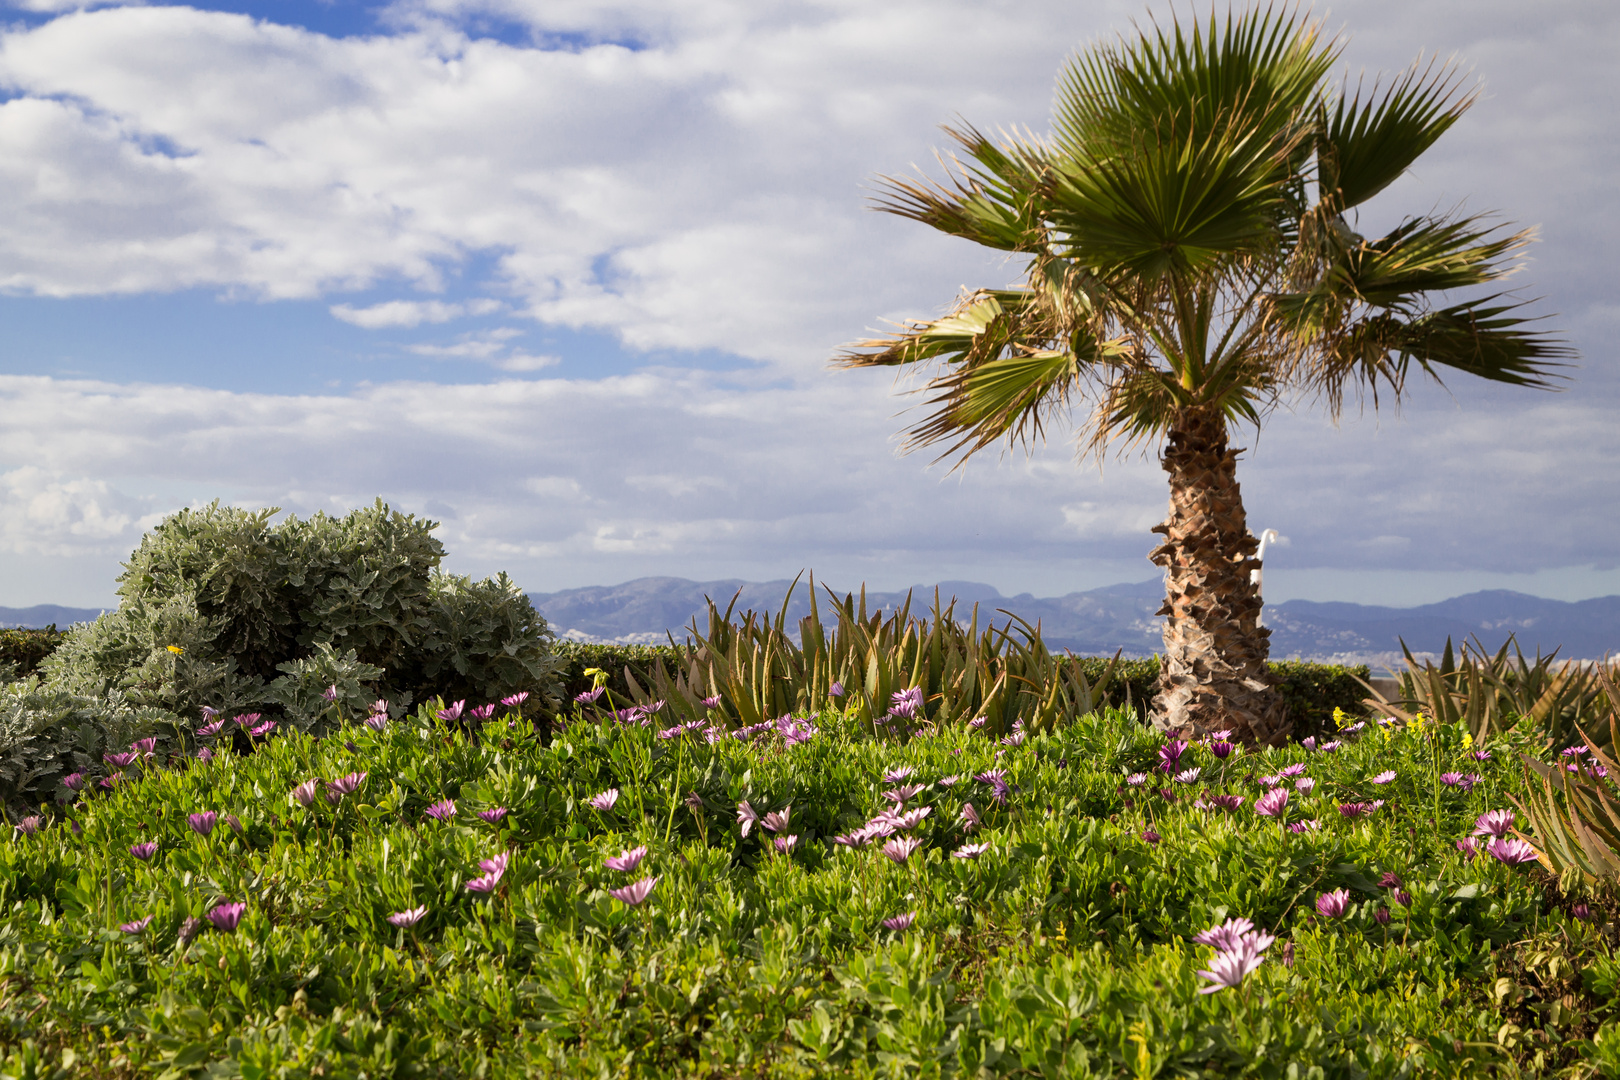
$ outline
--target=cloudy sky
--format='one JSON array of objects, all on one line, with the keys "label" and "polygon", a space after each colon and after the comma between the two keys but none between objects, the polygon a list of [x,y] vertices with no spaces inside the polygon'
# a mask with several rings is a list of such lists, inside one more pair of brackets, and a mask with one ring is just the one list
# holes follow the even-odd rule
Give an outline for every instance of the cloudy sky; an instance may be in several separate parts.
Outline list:
[{"label": "cloudy sky", "polygon": [[[887,374],[830,371],[829,355],[889,320],[938,314],[960,287],[1011,283],[1019,266],[866,208],[875,175],[929,167],[944,120],[1046,129],[1054,76],[1071,51],[1169,7],[1111,0],[616,0],[245,0],[188,6],[12,0],[0,26],[0,605],[109,603],[122,559],[165,512],[210,501],[337,513],[377,498],[439,521],[454,570],[506,571],[537,592],[659,575],[766,580],[808,569],[840,588],[968,579],[1038,596],[1151,577],[1149,527],[1165,513],[1164,476],[1152,459],[1112,460],[1101,474],[1060,435],[1033,455],[985,453],[960,474],[895,451],[908,400]],[[1583,354],[1567,393],[1423,386],[1399,414],[1347,415],[1336,428],[1308,403],[1273,416],[1240,467],[1252,527],[1287,537],[1267,558],[1267,596],[1414,604],[1491,586],[1571,599],[1620,592],[1620,378],[1613,259],[1620,233],[1612,179],[1620,169],[1620,6],[1606,0],[1476,1],[1466,6],[1347,0],[1320,14],[1347,34],[1346,72],[1397,72],[1419,55],[1456,56],[1484,87],[1477,106],[1368,212],[1372,223],[1458,205],[1540,228],[1542,238],[1516,285]]]}]

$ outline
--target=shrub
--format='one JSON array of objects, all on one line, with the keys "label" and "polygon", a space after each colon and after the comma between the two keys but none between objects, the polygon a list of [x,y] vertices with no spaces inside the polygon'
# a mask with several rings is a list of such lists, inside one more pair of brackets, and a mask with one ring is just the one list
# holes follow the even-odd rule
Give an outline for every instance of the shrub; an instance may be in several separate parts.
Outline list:
[{"label": "shrub", "polygon": [[[271,523],[275,510],[246,511],[218,505],[175,513],[145,537],[120,576],[119,608],[68,632],[39,666],[43,684],[14,703],[15,730],[28,732],[28,753],[55,754],[56,763],[35,759],[18,777],[65,772],[61,748],[79,737],[53,729],[92,716],[103,701],[110,725],[117,714],[164,719],[170,731],[183,735],[204,706],[228,713],[250,710],[297,728],[319,730],[341,711],[357,712],[382,696],[402,715],[411,703],[441,693],[480,704],[525,691],[536,716],[554,709],[558,697],[552,632],[521,590],[505,574],[481,581],[438,571],[445,549],[431,534],[435,523],[392,511],[381,501],[338,518],[323,514]],[[29,797],[31,781],[16,779],[13,798]],[[321,695],[335,685],[337,708]]]},{"label": "shrub", "polygon": [[0,683],[23,678],[33,673],[43,659],[51,654],[66,634],[53,625],[43,629],[0,629]]}]

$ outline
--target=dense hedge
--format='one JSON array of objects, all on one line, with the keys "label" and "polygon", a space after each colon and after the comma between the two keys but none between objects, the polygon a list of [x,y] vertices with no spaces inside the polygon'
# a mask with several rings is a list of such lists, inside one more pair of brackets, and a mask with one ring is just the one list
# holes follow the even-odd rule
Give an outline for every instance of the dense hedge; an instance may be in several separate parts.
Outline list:
[{"label": "dense hedge", "polygon": [[[1335,707],[1355,716],[1364,713],[1365,689],[1356,680],[1370,676],[1366,665],[1350,667],[1301,661],[1276,661],[1269,664],[1294,723],[1293,737],[1301,738],[1331,730]],[[598,668],[609,673],[608,689],[616,695],[629,696],[625,673],[628,667],[644,687],[650,682],[649,673],[659,659],[671,666],[685,654],[684,646],[612,645],[559,642],[555,651],[565,662],[560,672],[567,698],[591,688],[593,679],[583,673],[588,668]],[[1156,658],[1120,661],[1115,668],[1107,695],[1112,704],[1132,706],[1142,717],[1156,692],[1160,661]],[[1088,681],[1095,683],[1109,666],[1109,658],[1080,658]]]},{"label": "dense hedge", "polygon": [[52,653],[65,636],[65,632],[57,630],[54,624],[44,629],[0,629],[0,681],[22,678],[34,673],[43,659]]}]

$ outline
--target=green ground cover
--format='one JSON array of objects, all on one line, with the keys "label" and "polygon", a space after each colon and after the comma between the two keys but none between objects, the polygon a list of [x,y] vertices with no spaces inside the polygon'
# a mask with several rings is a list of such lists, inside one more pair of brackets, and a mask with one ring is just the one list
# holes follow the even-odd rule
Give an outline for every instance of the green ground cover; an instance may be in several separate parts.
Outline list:
[{"label": "green ground cover", "polygon": [[[1456,726],[1364,726],[1330,745],[1229,753],[1192,745],[1166,773],[1162,740],[1121,710],[1001,742],[969,727],[869,730],[830,710],[739,737],[624,718],[579,719],[545,741],[497,711],[480,731],[425,708],[400,721],[349,722],[324,739],[274,730],[252,740],[253,751],[167,765],[136,758],[109,791],[94,777],[0,846],[0,1075],[14,1076],[416,1076],[1181,1075],[1338,1076],[1617,1075],[1620,1031],[1608,1021],[1618,975],[1608,914],[1595,898],[1580,907],[1536,866],[1458,850],[1483,812],[1506,809],[1522,776],[1515,730],[1481,753]],[[1246,975],[1194,937],[1237,917],[1276,937],[1250,940]],[[1270,788],[1290,793],[1275,816],[1255,809]]]}]

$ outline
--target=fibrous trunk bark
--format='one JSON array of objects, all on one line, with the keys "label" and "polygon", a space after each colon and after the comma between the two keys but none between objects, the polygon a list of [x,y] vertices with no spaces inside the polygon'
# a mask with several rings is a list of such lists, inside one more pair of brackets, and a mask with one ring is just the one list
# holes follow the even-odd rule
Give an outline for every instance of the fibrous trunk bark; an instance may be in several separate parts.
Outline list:
[{"label": "fibrous trunk bark", "polygon": [[1269,631],[1259,624],[1262,601],[1252,573],[1260,567],[1257,539],[1249,533],[1235,469],[1239,450],[1228,448],[1225,418],[1216,409],[1188,409],[1172,425],[1161,465],[1170,475],[1169,517],[1152,530],[1166,537],[1149,557],[1165,570],[1166,600],[1158,614],[1166,617],[1163,637],[1165,650],[1153,720],[1159,729],[1195,738],[1226,729],[1245,742],[1275,744],[1286,736],[1288,724],[1282,701],[1272,684],[1268,668]]}]

